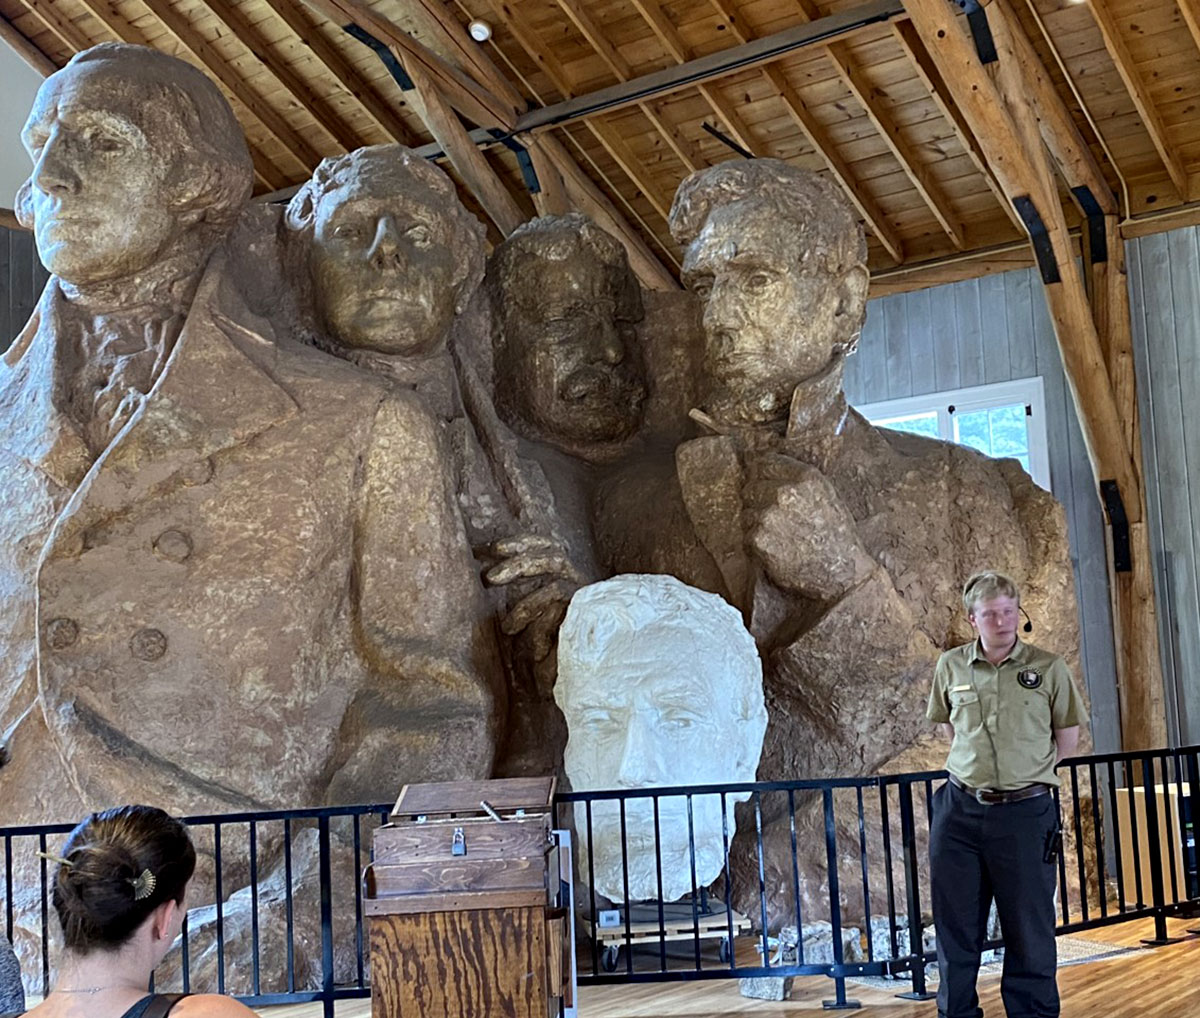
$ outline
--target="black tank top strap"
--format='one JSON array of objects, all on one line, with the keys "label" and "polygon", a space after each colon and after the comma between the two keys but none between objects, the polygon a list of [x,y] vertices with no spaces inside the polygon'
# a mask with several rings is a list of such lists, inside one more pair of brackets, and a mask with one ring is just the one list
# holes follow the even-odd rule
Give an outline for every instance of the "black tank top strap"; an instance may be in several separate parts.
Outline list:
[{"label": "black tank top strap", "polygon": [[121,1018],[164,1018],[182,998],[189,994],[153,994],[145,997],[130,1008]]}]

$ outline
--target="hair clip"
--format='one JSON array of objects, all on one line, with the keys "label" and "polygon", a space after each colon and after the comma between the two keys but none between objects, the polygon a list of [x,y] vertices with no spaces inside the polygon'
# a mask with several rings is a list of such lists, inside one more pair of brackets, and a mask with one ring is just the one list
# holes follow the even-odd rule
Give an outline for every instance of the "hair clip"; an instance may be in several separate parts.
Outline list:
[{"label": "hair clip", "polygon": [[73,864],[71,861],[63,857],[46,852],[36,851],[35,855],[50,862],[58,864],[70,868]]},{"label": "hair clip", "polygon": [[128,882],[133,886],[135,901],[142,900],[152,895],[156,887],[156,877],[149,869],[145,869],[135,878],[128,878]]}]

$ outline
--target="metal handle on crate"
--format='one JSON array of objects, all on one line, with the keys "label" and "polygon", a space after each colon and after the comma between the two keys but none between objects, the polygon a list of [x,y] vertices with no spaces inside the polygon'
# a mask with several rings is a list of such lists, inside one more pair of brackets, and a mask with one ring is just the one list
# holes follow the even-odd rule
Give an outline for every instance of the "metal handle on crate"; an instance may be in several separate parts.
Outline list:
[{"label": "metal handle on crate", "polygon": [[464,828],[462,827],[455,827],[452,836],[451,852],[452,856],[460,857],[466,855],[467,851]]}]

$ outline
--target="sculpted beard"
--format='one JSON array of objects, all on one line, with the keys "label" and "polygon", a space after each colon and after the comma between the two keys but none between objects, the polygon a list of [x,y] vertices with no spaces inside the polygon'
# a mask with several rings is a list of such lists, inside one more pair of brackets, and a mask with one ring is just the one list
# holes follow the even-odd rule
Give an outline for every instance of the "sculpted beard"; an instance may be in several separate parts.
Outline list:
[{"label": "sculpted beard", "polygon": [[588,405],[616,420],[627,422],[635,422],[646,395],[645,388],[624,365],[609,367],[585,365],[575,369],[559,384],[558,397],[564,402],[574,405]]}]

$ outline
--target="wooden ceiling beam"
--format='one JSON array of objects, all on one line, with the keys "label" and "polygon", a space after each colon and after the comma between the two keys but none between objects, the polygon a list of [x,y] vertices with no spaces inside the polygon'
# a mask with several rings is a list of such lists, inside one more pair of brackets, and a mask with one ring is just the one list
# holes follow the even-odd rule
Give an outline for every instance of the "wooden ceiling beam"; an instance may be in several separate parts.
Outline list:
[{"label": "wooden ceiling beam", "polygon": [[532,196],[538,216],[563,215],[571,211],[572,204],[567,192],[562,172],[540,144],[536,144],[532,138],[523,137],[518,140],[525,144],[538,180],[539,191]]},{"label": "wooden ceiling beam", "polygon": [[[993,0],[989,12],[1005,19],[1039,124],[1042,138],[1050,154],[1077,201],[1076,188],[1086,187],[1103,213],[1107,215],[1117,215],[1118,207],[1116,197],[1056,88],[1008,0]],[[1080,203],[1081,211],[1087,216],[1088,210]]]},{"label": "wooden ceiling beam", "polygon": [[[632,68],[608,39],[607,35],[591,18],[577,0],[555,0],[559,6],[610,69],[618,81],[624,82],[633,77]],[[673,125],[668,122],[656,104],[650,102],[638,103],[639,108],[667,143],[689,172],[694,172],[703,164],[693,144]]]},{"label": "wooden ceiling beam", "polygon": [[493,92],[415,40],[404,31],[360,0],[304,0],[308,5],[341,25],[354,24],[392,49],[411,78],[414,65],[423,71],[423,75],[454,108],[480,127],[498,126],[511,131],[515,125],[517,110],[513,104],[496,96]]},{"label": "wooden ceiling beam", "polygon": [[896,20],[891,25],[894,36],[909,59],[918,77],[944,118],[952,127],[960,143],[1015,227],[1024,234],[1024,225],[993,175],[974,135],[958,107],[949,95],[940,72],[932,60],[910,20]]},{"label": "wooden ceiling beam", "polygon": [[47,0],[18,0],[22,7],[43,24],[62,44],[65,48],[74,54],[90,47],[92,42],[83,31],[67,18]]},{"label": "wooden ceiling beam", "polygon": [[[488,0],[493,12],[531,59],[538,63],[559,93],[568,98],[575,94],[575,88],[561,64],[554,58],[525,18],[508,0]],[[598,117],[585,122],[588,129],[657,212],[666,220],[670,206],[670,199],[660,194],[657,186],[646,171],[643,161],[636,156],[617,130]]]},{"label": "wooden ceiling beam", "polygon": [[[633,267],[645,285],[655,289],[678,288],[679,284],[673,275],[650,250],[643,239],[579,166],[560,141],[547,130],[536,135],[519,135],[535,166],[547,161],[556,168],[564,184],[564,192],[579,209],[590,215],[603,228],[623,242]],[[415,0],[416,4],[429,15],[454,49],[473,51],[473,64],[484,79],[494,85],[497,94],[520,107],[527,102],[490,59],[484,50],[470,41],[463,26],[439,5],[439,0]],[[476,145],[487,141],[477,130],[467,136]],[[543,101],[530,88],[536,101]]]},{"label": "wooden ceiling beam", "polygon": [[348,152],[360,147],[362,142],[346,125],[340,114],[313,90],[311,86],[270,52],[260,32],[237,6],[224,0],[204,0],[207,6],[217,20],[233,34],[265,71],[273,77],[314,120],[334,142]]},{"label": "wooden ceiling beam", "polygon": [[844,44],[836,43],[830,45],[827,50],[843,81],[864,111],[954,246],[961,251],[965,245],[963,229],[945,194],[916,154],[904,140],[897,124],[874,96],[872,87]]},{"label": "wooden ceiling beam", "polygon": [[220,53],[175,10],[169,0],[141,0],[142,4],[155,16],[166,30],[190,56],[237,99],[298,162],[306,174],[311,172],[321,160],[321,155],[268,104],[251,89]]},{"label": "wooden ceiling beam", "polygon": [[482,151],[471,139],[459,119],[422,67],[415,62],[406,69],[415,86],[413,95],[424,122],[444,152],[462,181],[473,194],[504,236],[508,236],[526,218],[510,193],[488,163]]},{"label": "wooden ceiling beam", "polygon": [[805,49],[852,37],[860,32],[905,16],[902,0],[868,0],[862,4],[714,53],[591,92],[570,100],[526,112],[518,118],[517,131],[528,131],[566,124],[666,96],[719,79],[737,71],[760,67]]},{"label": "wooden ceiling beam", "polygon": [[1200,2],[1196,0],[1175,0],[1195,44],[1200,50]]},{"label": "wooden ceiling beam", "polygon": [[1170,143],[1167,129],[1152,100],[1121,33],[1119,26],[1103,0],[1088,0],[1088,6],[1099,29],[1105,46],[1168,174],[1182,200],[1190,200],[1187,172],[1178,154]]},{"label": "wooden ceiling beam", "polygon": [[[775,90],[791,117],[826,164],[835,179],[863,218],[868,228],[877,238],[890,256],[898,263],[904,260],[903,244],[897,233],[888,225],[882,212],[855,179],[848,165],[840,156],[827,131],[811,113],[796,89],[789,83],[778,64],[764,66],[761,71],[768,84]],[[736,12],[727,0],[709,0],[734,37],[744,44],[751,41],[739,22]],[[809,21],[820,14],[810,0],[798,0],[802,16]],[[826,49],[836,66],[838,60]]]},{"label": "wooden ceiling beam", "polygon": [[[715,82],[704,82],[697,85],[698,90],[713,111],[721,120],[734,141],[756,157],[765,154],[763,149],[753,136],[731,102],[718,91]],[[633,5],[651,28],[670,56],[680,65],[688,64],[693,58],[693,54],[665,13],[657,0],[632,0]]]},{"label": "wooden ceiling beam", "polygon": [[862,217],[867,227],[876,237],[892,259],[899,263],[904,261],[903,243],[874,201],[856,180],[852,172],[829,138],[826,130],[808,109],[803,100],[787,80],[777,65],[770,65],[764,71],[788,112],[818,154],[825,162],[834,178]]},{"label": "wooden ceiling beam", "polygon": [[58,69],[58,65],[39,49],[28,39],[6,18],[0,15],[0,40],[9,45],[24,62],[44,77],[48,76]]},{"label": "wooden ceiling beam", "polygon": [[415,140],[410,130],[385,97],[379,92],[354,68],[337,47],[326,38],[301,5],[292,0],[263,0],[287,26],[303,45],[309,48],[315,58],[375,122],[383,132],[395,142],[411,146]]}]

